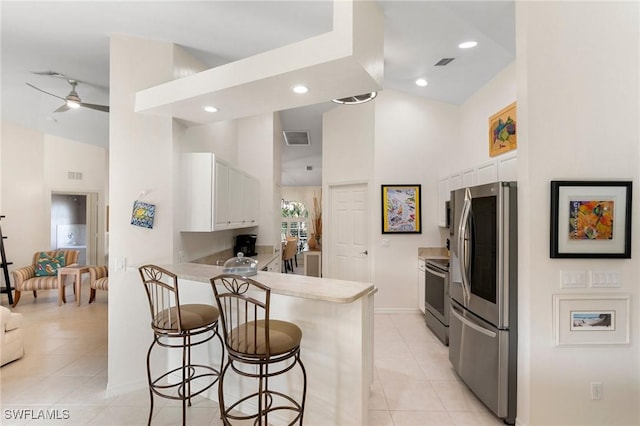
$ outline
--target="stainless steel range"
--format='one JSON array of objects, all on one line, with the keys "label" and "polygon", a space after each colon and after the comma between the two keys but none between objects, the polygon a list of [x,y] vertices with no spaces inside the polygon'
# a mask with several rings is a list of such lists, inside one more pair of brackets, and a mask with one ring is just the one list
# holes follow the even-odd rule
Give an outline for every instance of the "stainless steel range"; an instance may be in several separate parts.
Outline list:
[{"label": "stainless steel range", "polygon": [[427,325],[442,342],[447,346],[449,342],[449,310],[450,306],[449,297],[449,259],[426,259],[425,264],[425,320]]}]

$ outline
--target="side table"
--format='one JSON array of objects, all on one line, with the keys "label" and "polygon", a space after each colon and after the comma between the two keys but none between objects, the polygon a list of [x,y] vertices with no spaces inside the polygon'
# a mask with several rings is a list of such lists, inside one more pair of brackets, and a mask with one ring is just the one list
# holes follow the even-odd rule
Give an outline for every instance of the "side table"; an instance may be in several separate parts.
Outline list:
[{"label": "side table", "polygon": [[89,272],[89,265],[70,265],[58,269],[58,286],[59,294],[58,301],[59,307],[62,303],[65,289],[64,286],[64,275],[74,275],[74,287],[77,305],[80,306],[81,296],[81,292],[82,274]]}]

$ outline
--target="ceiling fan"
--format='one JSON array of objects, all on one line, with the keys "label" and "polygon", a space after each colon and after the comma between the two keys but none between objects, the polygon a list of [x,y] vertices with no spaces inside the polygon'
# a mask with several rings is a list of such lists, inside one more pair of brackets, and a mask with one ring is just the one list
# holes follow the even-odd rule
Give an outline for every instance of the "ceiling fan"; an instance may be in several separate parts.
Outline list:
[{"label": "ceiling fan", "polygon": [[[76,80],[67,78],[61,74],[49,72],[46,75],[63,78],[65,78],[71,86],[71,90],[65,98],[48,92],[29,83],[25,83],[29,86],[39,91],[64,101],[64,104],[58,108],[53,112],[63,112],[71,109],[83,107],[105,112],[109,112],[109,106],[88,103],[82,102],[76,90],[76,86],[80,83]],[[35,74],[41,74],[40,72]]]}]

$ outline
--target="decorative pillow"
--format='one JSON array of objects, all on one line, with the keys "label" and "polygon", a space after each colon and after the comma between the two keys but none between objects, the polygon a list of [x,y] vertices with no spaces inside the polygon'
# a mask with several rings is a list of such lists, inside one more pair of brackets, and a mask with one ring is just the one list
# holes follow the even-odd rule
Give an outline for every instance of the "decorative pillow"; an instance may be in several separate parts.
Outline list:
[{"label": "decorative pillow", "polygon": [[49,256],[46,252],[41,252],[38,260],[36,264],[35,276],[56,276],[57,274],[58,268],[65,266],[65,257],[64,253],[60,253],[55,256]]}]

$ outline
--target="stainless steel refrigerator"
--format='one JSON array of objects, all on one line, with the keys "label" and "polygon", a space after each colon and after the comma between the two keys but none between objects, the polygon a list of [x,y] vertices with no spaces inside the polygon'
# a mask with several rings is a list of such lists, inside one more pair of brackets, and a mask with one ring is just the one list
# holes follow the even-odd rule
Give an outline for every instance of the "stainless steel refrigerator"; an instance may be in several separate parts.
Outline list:
[{"label": "stainless steel refrigerator", "polygon": [[452,225],[450,229],[451,237],[450,288],[449,358],[460,377],[484,404],[508,424],[514,424],[516,417],[517,351],[517,191],[515,182],[498,182],[479,186],[460,189],[451,192]]}]

